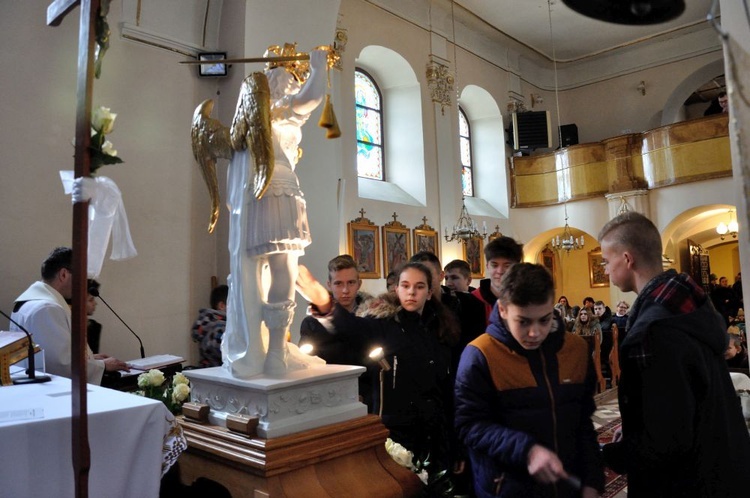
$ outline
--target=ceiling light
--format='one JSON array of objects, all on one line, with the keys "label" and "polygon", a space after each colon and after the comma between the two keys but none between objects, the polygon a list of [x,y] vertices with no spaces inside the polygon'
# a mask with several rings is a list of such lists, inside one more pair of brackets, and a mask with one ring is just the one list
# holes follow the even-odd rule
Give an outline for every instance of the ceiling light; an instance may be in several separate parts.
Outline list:
[{"label": "ceiling light", "polygon": [[585,16],[611,23],[633,25],[647,25],[667,22],[681,15],[685,9],[685,0],[632,0],[628,1],[618,0],[563,0],[563,3],[573,10]]},{"label": "ceiling light", "polygon": [[736,239],[738,234],[739,229],[737,220],[734,216],[734,210],[729,210],[730,219],[728,225],[722,221],[718,224],[716,228],[716,232],[720,235],[720,239],[723,241],[728,233],[731,237]]},{"label": "ceiling light", "polygon": [[452,233],[449,236],[447,226],[445,229],[445,233],[444,237],[447,242],[453,241],[466,242],[470,239],[487,239],[487,234],[486,223],[483,223],[483,231],[480,232],[475,221],[469,216],[465,203],[465,197],[462,200],[462,209],[458,221],[453,227]]},{"label": "ceiling light", "polygon": [[573,236],[570,228],[568,222],[567,203],[564,204],[565,218],[565,225],[562,233],[552,238],[551,243],[553,249],[560,252],[564,250],[566,254],[569,254],[571,250],[578,250],[583,248],[585,244],[584,236],[576,237]]}]

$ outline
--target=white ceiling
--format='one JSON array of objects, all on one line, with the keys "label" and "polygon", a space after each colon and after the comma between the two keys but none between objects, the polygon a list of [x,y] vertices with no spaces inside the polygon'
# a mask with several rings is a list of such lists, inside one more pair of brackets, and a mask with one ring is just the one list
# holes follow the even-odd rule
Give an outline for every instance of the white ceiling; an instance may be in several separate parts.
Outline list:
[{"label": "white ceiling", "polygon": [[626,46],[639,41],[644,41],[657,35],[667,34],[675,30],[705,23],[707,14],[711,6],[711,0],[686,0],[686,8],[682,15],[668,23],[646,26],[628,26],[603,22],[586,17],[573,11],[559,0],[543,0],[455,0],[455,4],[469,11],[493,27],[552,60],[552,38],[550,34],[550,10],[555,53],[555,58],[558,62],[576,60]]}]

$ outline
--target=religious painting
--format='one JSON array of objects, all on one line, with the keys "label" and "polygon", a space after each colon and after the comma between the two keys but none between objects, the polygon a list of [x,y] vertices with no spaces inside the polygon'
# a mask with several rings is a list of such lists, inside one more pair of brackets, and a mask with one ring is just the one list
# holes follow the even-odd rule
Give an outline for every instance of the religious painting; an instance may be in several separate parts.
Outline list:
[{"label": "religious painting", "polygon": [[414,253],[425,251],[435,254],[438,258],[440,257],[439,236],[438,232],[431,226],[427,224],[427,217],[423,217],[423,223],[413,229],[413,249]]},{"label": "religious painting", "polygon": [[479,238],[470,238],[462,243],[463,249],[463,258],[470,266],[472,278],[484,278],[484,266],[483,243],[483,239]]},{"label": "religious painting", "polygon": [[407,263],[411,256],[409,235],[410,231],[404,226],[399,223],[400,227],[390,223],[382,227],[383,237],[383,245],[384,265],[383,274],[384,278],[392,271]]},{"label": "religious painting", "polygon": [[378,226],[370,223],[366,218],[359,218],[348,223],[348,252],[354,259],[356,263],[360,278],[365,279],[375,279],[380,278],[380,243]]},{"label": "religious painting", "polygon": [[555,271],[555,253],[550,248],[547,244],[544,249],[540,253],[540,262],[549,272],[552,277],[554,283]]},{"label": "religious painting", "polygon": [[418,230],[414,229],[414,252],[428,251],[434,254],[439,258],[439,249],[438,236],[437,232],[433,231]]},{"label": "religious painting", "polygon": [[602,255],[600,246],[598,247],[588,253],[589,265],[590,287],[594,288],[601,287],[610,287],[610,282],[609,277],[605,272]]}]

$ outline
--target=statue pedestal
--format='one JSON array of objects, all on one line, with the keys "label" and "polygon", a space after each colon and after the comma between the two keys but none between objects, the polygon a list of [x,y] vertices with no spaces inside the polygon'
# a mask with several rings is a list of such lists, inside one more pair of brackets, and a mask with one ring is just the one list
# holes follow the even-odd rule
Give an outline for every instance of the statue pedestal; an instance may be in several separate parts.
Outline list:
[{"label": "statue pedestal", "polygon": [[211,479],[226,487],[233,498],[298,498],[336,498],[344,496],[355,496],[359,498],[379,498],[420,496],[423,484],[414,473],[398,464],[389,456],[383,445],[389,432],[375,415],[367,415],[355,419],[281,437],[267,439],[255,438],[233,433],[222,427],[197,423],[178,416],[188,443],[188,448],[179,458],[182,483],[189,484],[200,477]]},{"label": "statue pedestal", "polygon": [[275,438],[353,419],[367,414],[366,405],[358,401],[358,378],[366,369],[359,366],[325,365],[318,368],[296,370],[279,377],[257,376],[247,380],[234,378],[228,371],[221,367],[184,371],[191,383],[191,401],[210,405],[209,423],[225,428],[227,415],[246,415],[260,418],[256,433],[263,438]]}]

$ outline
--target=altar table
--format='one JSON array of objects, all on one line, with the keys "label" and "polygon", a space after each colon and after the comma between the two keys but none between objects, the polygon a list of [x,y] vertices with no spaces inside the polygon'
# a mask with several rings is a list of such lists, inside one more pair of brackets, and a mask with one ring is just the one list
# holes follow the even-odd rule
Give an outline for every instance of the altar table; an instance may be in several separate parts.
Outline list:
[{"label": "altar table", "polygon": [[[0,496],[11,498],[74,497],[74,474],[71,445],[71,380],[52,375],[52,382],[0,387]],[[138,396],[88,384],[88,418],[91,465],[89,476],[89,497],[94,498],[141,498],[158,497],[164,453],[163,448],[165,441],[171,441],[168,451],[179,454],[182,448],[169,437],[179,430],[172,415],[161,402]],[[33,417],[20,421],[21,416]]]}]

